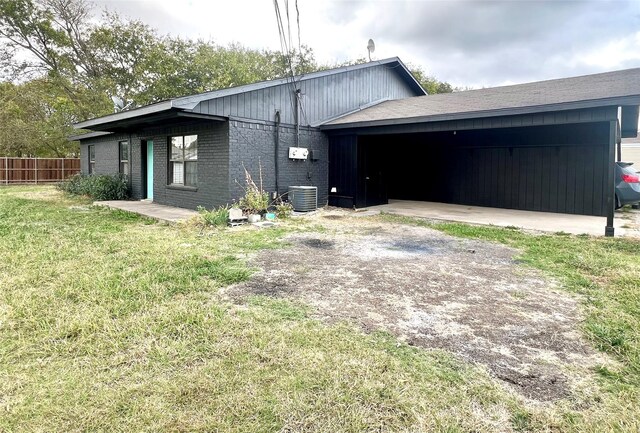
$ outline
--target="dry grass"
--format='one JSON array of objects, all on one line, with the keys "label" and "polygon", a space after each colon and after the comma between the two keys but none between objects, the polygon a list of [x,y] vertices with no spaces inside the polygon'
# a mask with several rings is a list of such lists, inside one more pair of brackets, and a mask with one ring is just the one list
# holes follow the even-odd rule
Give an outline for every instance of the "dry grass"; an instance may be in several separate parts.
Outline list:
[{"label": "dry grass", "polygon": [[[639,328],[628,329],[639,314],[627,308],[619,318],[612,317],[618,304],[609,303],[609,296],[594,296],[593,319],[586,327],[598,325],[598,315],[625,326],[618,355],[627,370],[602,373],[602,387],[584,406],[576,407],[570,400],[547,406],[532,406],[507,393],[479,368],[460,362],[446,352],[420,350],[401,344],[385,333],[365,334],[347,323],[329,327],[308,317],[306,306],[257,296],[241,307],[220,301],[218,288],[251,277],[243,257],[263,248],[280,248],[283,234],[293,231],[317,231],[323,228],[294,221],[270,230],[219,230],[200,237],[198,228],[167,226],[125,213],[90,207],[86,202],[64,198],[47,187],[0,188],[0,431],[328,431],[337,432],[388,431],[480,432],[537,431],[636,431],[638,427],[637,382],[629,380]],[[627,261],[624,266],[629,272],[614,278],[608,270],[620,257],[601,260],[584,242],[583,262],[571,262],[612,281],[619,281],[619,302],[630,302],[624,290],[637,294],[636,266]],[[593,332],[594,341],[608,341],[602,348],[613,351],[609,336],[616,327],[605,325],[601,334]],[[633,253],[632,245],[619,244]]]},{"label": "dry grass", "polygon": [[[640,432],[640,240],[631,238],[597,238],[585,236],[553,235],[528,235],[517,230],[492,227],[483,227],[454,223],[432,222],[425,220],[387,215],[381,215],[380,220],[392,223],[408,224],[431,227],[456,236],[498,242],[520,249],[522,253],[519,259],[525,264],[542,270],[559,281],[563,289],[576,295],[581,302],[586,318],[581,330],[591,341],[596,348],[612,356],[618,363],[616,368],[602,366],[594,371],[598,379],[597,386],[585,384],[585,388],[577,391],[571,400],[560,403],[544,412],[560,414],[562,421],[560,431],[581,431],[604,432],[613,431]],[[529,424],[532,429],[544,427],[544,420]]]},{"label": "dry grass", "polygon": [[479,431],[508,431],[519,422],[520,405],[481,371],[459,362],[444,352],[425,352],[400,344],[386,334],[365,335],[350,325],[327,326],[308,318],[304,306],[257,297],[243,307],[222,303],[216,295],[218,287],[248,278],[251,272],[240,257],[258,249],[280,247],[279,240],[285,231],[310,229],[299,223],[273,230],[216,231],[210,236],[199,236],[197,228],[164,226],[126,213],[94,208],[70,199],[40,200],[37,188],[4,188],[0,194],[0,431]]}]

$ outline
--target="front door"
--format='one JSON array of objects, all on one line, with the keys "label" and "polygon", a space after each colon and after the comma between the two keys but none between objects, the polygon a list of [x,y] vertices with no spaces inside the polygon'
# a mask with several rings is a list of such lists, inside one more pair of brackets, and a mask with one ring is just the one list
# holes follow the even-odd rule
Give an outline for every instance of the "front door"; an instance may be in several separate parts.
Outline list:
[{"label": "front door", "polygon": [[148,199],[153,200],[153,141],[149,140],[146,143],[146,165],[145,163],[146,171],[146,186],[145,197]]},{"label": "front door", "polygon": [[356,207],[365,207],[379,205],[388,203],[387,192],[387,188],[384,170],[385,162],[383,147],[378,143],[371,143],[358,143],[358,198],[356,201]]}]

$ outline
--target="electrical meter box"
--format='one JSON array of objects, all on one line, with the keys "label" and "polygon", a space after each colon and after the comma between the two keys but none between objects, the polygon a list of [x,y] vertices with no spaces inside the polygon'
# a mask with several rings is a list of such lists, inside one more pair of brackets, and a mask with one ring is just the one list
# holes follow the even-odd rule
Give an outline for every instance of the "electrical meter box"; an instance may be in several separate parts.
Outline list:
[{"label": "electrical meter box", "polygon": [[289,159],[300,160],[305,160],[307,159],[309,154],[309,150],[307,148],[295,147],[289,147]]}]

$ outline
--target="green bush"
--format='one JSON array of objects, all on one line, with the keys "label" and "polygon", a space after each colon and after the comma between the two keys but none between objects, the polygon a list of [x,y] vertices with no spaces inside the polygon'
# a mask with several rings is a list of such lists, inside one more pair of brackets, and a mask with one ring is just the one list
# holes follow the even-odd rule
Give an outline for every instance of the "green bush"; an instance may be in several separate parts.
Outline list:
[{"label": "green bush", "polygon": [[282,201],[281,200],[276,203],[274,207],[275,213],[277,218],[281,219],[285,219],[289,217],[290,217],[293,212],[293,206],[291,203]]},{"label": "green bush", "polygon": [[123,200],[129,198],[129,189],[126,176],[121,174],[107,175],[88,175],[78,174],[62,182],[57,185],[58,189],[72,195],[84,195],[100,201],[107,200]]},{"label": "green bush", "polygon": [[238,206],[247,214],[255,214],[262,213],[266,211],[269,205],[269,194],[256,188],[248,188],[245,193],[245,195],[238,200]]},{"label": "green bush", "polygon": [[197,208],[203,223],[208,226],[226,226],[228,222],[229,216],[229,206],[223,206],[216,209],[208,210],[201,206]]}]

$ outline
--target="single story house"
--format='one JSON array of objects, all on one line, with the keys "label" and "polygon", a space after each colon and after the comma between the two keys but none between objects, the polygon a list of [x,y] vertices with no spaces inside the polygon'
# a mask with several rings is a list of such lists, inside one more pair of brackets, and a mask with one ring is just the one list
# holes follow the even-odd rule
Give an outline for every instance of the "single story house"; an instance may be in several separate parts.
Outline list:
[{"label": "single story house", "polygon": [[363,207],[386,203],[390,199],[419,200],[540,211],[607,216],[606,234],[613,234],[614,182],[613,164],[621,138],[637,136],[640,99],[640,68],[569,78],[428,96],[398,57],[289,78],[250,84],[171,100],[78,123],[75,128],[93,131],[73,138],[81,141],[82,173],[127,173],[133,197],[186,208],[221,206],[242,196],[245,167],[255,178],[262,167],[264,189],[274,194],[285,194],[291,185],[317,186],[318,203],[346,207]]},{"label": "single story house", "polygon": [[621,160],[625,162],[629,162],[633,163],[633,167],[636,171],[640,172],[640,139],[637,137],[630,138],[623,138],[621,145]]}]

